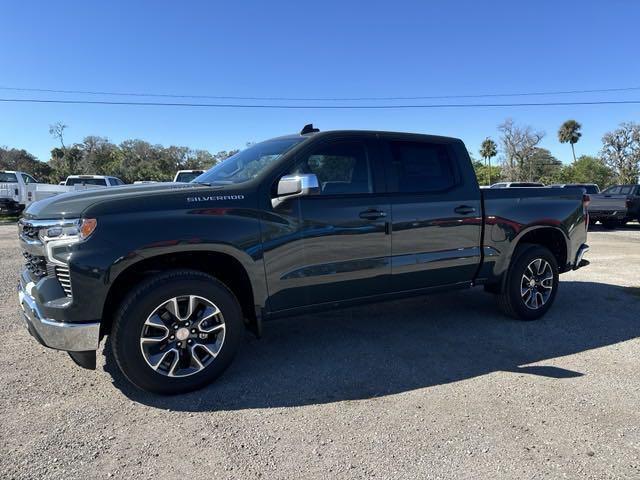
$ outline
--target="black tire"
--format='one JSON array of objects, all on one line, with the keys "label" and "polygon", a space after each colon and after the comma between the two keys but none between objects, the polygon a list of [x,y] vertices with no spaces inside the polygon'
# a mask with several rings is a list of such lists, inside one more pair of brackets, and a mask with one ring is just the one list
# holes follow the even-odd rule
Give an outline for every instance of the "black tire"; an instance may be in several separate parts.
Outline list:
[{"label": "black tire", "polygon": [[[229,365],[238,349],[243,338],[244,324],[240,306],[232,292],[222,283],[213,277],[201,272],[186,270],[175,270],[154,276],[137,285],[123,301],[115,315],[111,336],[111,344],[116,363],[127,379],[138,388],[159,394],[178,394],[202,388],[220,376]],[[141,340],[147,319],[159,306],[175,297],[184,298],[191,295],[210,301],[220,310],[224,327],[220,350],[209,358],[201,370],[187,376],[173,376],[154,370],[143,355]],[[176,348],[176,357],[189,354]],[[175,339],[173,344],[159,347],[168,349],[179,340]],[[197,338],[188,342],[198,342]],[[176,366],[181,361],[175,360]],[[168,339],[164,343],[170,344]]]},{"label": "black tire", "polygon": [[[529,321],[538,319],[544,315],[553,304],[558,290],[559,278],[559,271],[556,258],[548,249],[539,245],[529,244],[524,244],[517,247],[506,275],[505,283],[502,291],[498,296],[498,303],[502,311],[513,318]],[[548,264],[550,268],[552,276],[550,293],[543,302],[538,302],[538,298],[542,299],[543,294],[536,298],[535,303],[542,303],[538,308],[532,308],[528,306],[525,300],[531,298],[522,293],[523,277],[529,266],[539,259]],[[543,289],[543,286],[535,287],[533,291],[537,288]],[[543,290],[545,297],[547,289]],[[545,285],[549,284],[548,280]]]}]

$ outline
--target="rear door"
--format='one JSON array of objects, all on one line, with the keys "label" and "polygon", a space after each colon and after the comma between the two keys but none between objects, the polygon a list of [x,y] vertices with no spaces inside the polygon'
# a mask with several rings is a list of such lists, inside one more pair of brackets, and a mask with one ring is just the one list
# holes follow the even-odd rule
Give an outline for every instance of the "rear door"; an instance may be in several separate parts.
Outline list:
[{"label": "rear door", "polygon": [[383,138],[386,153],[385,161],[392,217],[392,291],[403,291],[469,282],[473,279],[481,260],[482,210],[479,187],[470,166],[458,162],[468,160],[463,144],[444,139],[418,136],[389,136]]},{"label": "rear door", "polygon": [[391,239],[387,222],[390,217],[389,202],[385,196],[381,162],[376,136],[361,134],[354,136],[345,136],[318,141],[297,156],[294,163],[282,174],[309,173],[317,174],[322,193],[289,200],[274,208],[262,221],[264,257],[270,299],[269,308],[272,312],[331,302],[336,302],[387,293],[390,286],[390,272]]}]

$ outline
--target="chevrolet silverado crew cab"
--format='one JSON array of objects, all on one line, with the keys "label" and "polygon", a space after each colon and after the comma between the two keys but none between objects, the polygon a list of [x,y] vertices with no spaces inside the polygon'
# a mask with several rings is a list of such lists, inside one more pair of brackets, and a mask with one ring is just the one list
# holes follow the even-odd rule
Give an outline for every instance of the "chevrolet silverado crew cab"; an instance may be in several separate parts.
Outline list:
[{"label": "chevrolet silverado crew cab", "polygon": [[[320,309],[479,285],[497,296],[499,306],[510,316],[524,320],[538,319],[551,308],[559,288],[559,274],[589,263],[581,259],[587,248],[586,197],[581,189],[513,188],[480,190],[466,149],[461,140],[426,135],[364,131],[319,131],[308,125],[302,132],[257,143],[222,162],[189,183],[148,184],[68,193],[31,204],[19,223],[19,237],[27,264],[20,277],[19,296],[28,329],[42,345],[68,352],[79,365],[93,369],[100,339],[109,334],[114,360],[133,385],[158,393],[177,393],[199,388],[217,378],[231,362],[247,328],[259,334],[265,319]],[[401,323],[390,322],[390,328],[402,328]]]}]

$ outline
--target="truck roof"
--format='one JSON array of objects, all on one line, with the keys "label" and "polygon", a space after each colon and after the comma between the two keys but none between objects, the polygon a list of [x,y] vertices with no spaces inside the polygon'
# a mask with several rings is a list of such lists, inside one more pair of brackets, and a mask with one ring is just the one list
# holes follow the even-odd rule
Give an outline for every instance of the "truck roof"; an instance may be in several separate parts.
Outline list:
[{"label": "truck roof", "polygon": [[414,136],[423,140],[433,141],[446,143],[461,142],[462,140],[458,138],[420,133],[374,130],[351,130],[331,130],[307,133],[303,134],[299,133],[280,136],[273,139],[277,139],[322,137],[328,136],[326,137],[345,135],[356,135],[360,134],[373,135],[391,135]]}]

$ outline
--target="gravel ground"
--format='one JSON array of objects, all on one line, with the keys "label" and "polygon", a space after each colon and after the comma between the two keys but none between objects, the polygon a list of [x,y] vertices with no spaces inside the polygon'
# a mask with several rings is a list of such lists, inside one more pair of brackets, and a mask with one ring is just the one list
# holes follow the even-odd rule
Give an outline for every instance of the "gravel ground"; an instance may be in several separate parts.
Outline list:
[{"label": "gravel ground", "polygon": [[24,330],[14,287],[21,262],[14,225],[0,227],[0,324],[7,340],[0,353],[0,478],[194,478],[520,478],[640,478],[640,226],[590,233],[589,267],[563,275],[555,307],[543,320],[531,323],[513,321],[498,314],[493,298],[478,289],[268,322],[261,341],[249,336],[234,364],[218,382],[205,390],[178,397],[158,397],[133,390],[115,370],[108,349],[100,353],[96,372],[76,368],[66,354],[41,347]]}]

